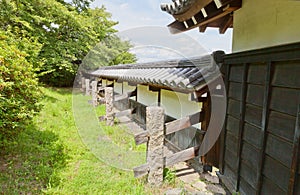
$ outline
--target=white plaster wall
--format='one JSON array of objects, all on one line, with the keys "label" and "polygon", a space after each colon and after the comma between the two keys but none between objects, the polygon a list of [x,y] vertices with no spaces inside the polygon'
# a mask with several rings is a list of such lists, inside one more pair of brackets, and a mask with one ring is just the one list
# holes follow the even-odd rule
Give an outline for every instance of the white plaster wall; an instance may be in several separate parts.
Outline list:
[{"label": "white plaster wall", "polygon": [[105,87],[106,85],[106,79],[102,79],[102,86]]},{"label": "white plaster wall", "polygon": [[153,105],[157,105],[158,101],[158,92],[153,92],[148,90],[148,86],[140,85],[138,85],[137,92],[137,97],[138,102],[139,102],[147,106]]},{"label": "white plaster wall", "polygon": [[232,51],[235,52],[254,49],[267,47],[296,42],[300,42],[300,2],[295,0],[243,0],[242,7],[238,10],[234,12],[233,33],[233,38]]},{"label": "white plaster wall", "polygon": [[121,94],[122,94],[122,83],[119,83],[115,81],[114,84],[114,92]]},{"label": "white plaster wall", "polygon": [[[166,114],[177,119],[182,118],[188,115],[190,115],[201,111],[202,104],[197,102],[189,101],[189,95],[187,94],[165,90],[161,90],[161,104],[165,109]],[[199,124],[193,126],[199,128]]]},{"label": "white plaster wall", "polygon": [[[132,86],[128,85],[128,82],[123,82],[123,93],[131,92],[135,90],[136,86]],[[129,98],[135,100],[135,97],[134,97]]]}]

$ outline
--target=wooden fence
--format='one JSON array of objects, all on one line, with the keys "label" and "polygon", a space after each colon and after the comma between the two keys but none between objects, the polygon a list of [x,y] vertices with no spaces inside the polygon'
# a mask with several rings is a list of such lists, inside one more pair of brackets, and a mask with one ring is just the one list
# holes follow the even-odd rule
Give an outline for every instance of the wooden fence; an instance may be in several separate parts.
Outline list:
[{"label": "wooden fence", "polygon": [[290,45],[233,54],[225,56],[224,61],[226,70],[224,72],[226,80],[228,98],[226,120],[224,135],[224,143],[223,147],[221,172],[220,176],[222,181],[232,192],[238,191],[242,194],[300,194],[299,165],[299,126],[300,82],[300,43]]}]

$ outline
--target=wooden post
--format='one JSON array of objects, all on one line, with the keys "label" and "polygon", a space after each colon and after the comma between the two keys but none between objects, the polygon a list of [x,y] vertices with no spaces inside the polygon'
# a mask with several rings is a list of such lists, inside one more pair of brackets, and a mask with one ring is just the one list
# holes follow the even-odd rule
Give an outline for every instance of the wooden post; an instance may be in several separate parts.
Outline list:
[{"label": "wooden post", "polygon": [[86,89],[85,87],[86,91],[86,96],[89,96],[90,94],[90,80],[89,79],[85,79],[85,85]]},{"label": "wooden post", "polygon": [[97,101],[97,81],[93,81],[91,82],[92,90],[92,102],[93,106],[97,106],[98,102]]},{"label": "wooden post", "polygon": [[158,186],[162,185],[163,181],[164,158],[163,150],[164,140],[164,109],[161,107],[155,106],[153,107],[147,107],[146,110],[146,129],[148,130],[149,134],[148,148],[147,155],[147,163],[149,167],[148,179],[148,183],[151,185]]},{"label": "wooden post", "polygon": [[[202,113],[204,113],[204,119],[201,123],[201,130],[207,131],[209,124],[211,112],[211,105],[210,94],[211,93],[207,92],[207,96],[206,101],[203,102],[202,107]],[[207,171],[212,169],[212,166],[208,164],[207,159],[207,153],[205,156],[201,156],[200,158],[203,165],[203,172],[207,172]],[[203,136],[205,135],[201,135]],[[203,141],[203,137],[202,138]]]},{"label": "wooden post", "polygon": [[297,117],[296,120],[294,137],[293,148],[293,155],[292,162],[290,170],[290,176],[289,183],[288,194],[291,195],[296,194],[296,186],[298,177],[299,155],[300,129],[300,105],[298,105]]},{"label": "wooden post", "polygon": [[106,112],[106,124],[109,126],[113,126],[114,122],[114,118],[113,105],[113,88],[111,87],[106,87],[105,90],[105,96]]},{"label": "wooden post", "polygon": [[85,78],[83,76],[81,79],[81,89],[83,93],[86,87],[85,82]]},{"label": "wooden post", "polygon": [[238,153],[237,166],[237,179],[235,187],[235,191],[238,192],[240,187],[240,183],[241,175],[240,177],[241,170],[242,152],[243,142],[243,138],[245,118],[246,105],[247,91],[247,82],[248,74],[249,64],[245,63],[243,66],[243,71],[242,90],[242,94],[240,106],[240,118],[239,125],[238,144],[238,150],[237,155]]},{"label": "wooden post", "polygon": [[262,117],[261,130],[262,134],[261,142],[260,144],[262,148],[259,151],[258,167],[257,178],[257,184],[256,188],[257,190],[256,194],[258,195],[261,194],[262,187],[263,183],[263,169],[265,158],[265,153],[267,140],[267,136],[268,132],[267,133],[268,119],[269,112],[271,93],[272,87],[271,87],[273,67],[272,66],[272,62],[268,62],[267,65],[267,70],[265,80],[264,97],[263,106]]}]

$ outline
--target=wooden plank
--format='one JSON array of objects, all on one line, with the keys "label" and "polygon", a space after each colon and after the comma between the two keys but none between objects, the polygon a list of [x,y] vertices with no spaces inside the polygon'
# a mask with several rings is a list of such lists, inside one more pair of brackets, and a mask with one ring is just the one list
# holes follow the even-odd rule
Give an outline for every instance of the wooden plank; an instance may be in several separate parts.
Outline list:
[{"label": "wooden plank", "polygon": [[271,83],[275,86],[285,87],[294,88],[300,89],[300,81],[299,77],[300,67],[300,61],[286,61],[284,62],[277,62],[275,65],[273,82]]},{"label": "wooden plank", "polygon": [[268,128],[268,132],[279,137],[286,139],[291,142],[293,141],[294,137],[295,127],[296,117],[274,111],[271,111],[269,117]]},{"label": "wooden plank", "polygon": [[237,137],[232,135],[232,134],[228,132],[226,138],[226,148],[232,152],[237,156],[238,148],[238,142]]},{"label": "wooden plank", "polygon": [[299,60],[300,58],[299,54],[300,48],[300,43],[298,42],[296,43],[282,45],[266,48],[252,50],[248,51],[232,53],[233,54],[227,54],[224,59],[224,63],[227,64],[238,64],[246,62],[250,63],[263,62],[274,61],[272,62],[283,61]]},{"label": "wooden plank", "polygon": [[229,115],[227,115],[227,119],[226,130],[232,134],[233,135],[237,137],[238,136],[239,124],[239,120],[234,117],[233,117]]},{"label": "wooden plank", "polygon": [[237,176],[236,191],[239,191],[240,179],[240,171],[243,145],[243,141],[244,125],[245,116],[246,106],[246,102],[247,86],[247,82],[248,70],[249,64],[245,64],[243,65],[242,84],[242,95],[240,105],[240,119],[239,126],[238,145],[238,149],[237,168]]},{"label": "wooden plank", "polygon": [[199,147],[198,145],[198,147],[194,147],[190,148],[187,149],[176,153],[169,156],[165,157],[166,166],[171,166],[179,162],[183,162],[191,159],[196,157],[198,153]]},{"label": "wooden plank", "polygon": [[175,153],[182,151],[181,150],[179,147],[174,144],[169,140],[165,138],[165,142],[164,145],[171,151]]},{"label": "wooden plank", "polygon": [[274,110],[288,114],[294,116],[296,116],[297,112],[297,106],[295,106],[295,103],[298,101],[299,97],[299,90],[295,89],[288,88],[274,87],[273,86],[272,91],[271,101],[270,108],[272,108]]},{"label": "wooden plank", "polygon": [[238,101],[228,98],[229,99],[228,102],[228,106],[227,113],[234,117],[239,119],[240,117],[240,101]]},{"label": "wooden plank", "polygon": [[137,87],[134,91],[128,92],[127,93],[128,97],[138,96],[137,95]]},{"label": "wooden plank", "polygon": [[289,168],[286,167],[279,162],[268,156],[266,156],[265,159],[265,168],[263,169],[263,173],[265,177],[267,177],[270,181],[272,183],[280,187],[285,193],[283,194],[286,194],[288,189],[289,181]]},{"label": "wooden plank", "polygon": [[248,89],[246,101],[248,103],[250,103],[254,105],[262,107],[263,106],[264,94],[264,86],[260,85],[258,85],[248,84]]},{"label": "wooden plank", "polygon": [[285,194],[287,193],[283,191],[280,187],[275,184],[269,179],[265,177],[263,177],[263,183],[261,193],[263,195],[270,195],[268,194],[281,195]]},{"label": "wooden plank", "polygon": [[237,179],[236,170],[232,170],[232,168],[227,165],[229,164],[225,164],[224,167],[224,177],[221,176],[222,183],[224,183],[226,187],[232,193],[237,192],[235,191],[236,183]]},{"label": "wooden plank", "polygon": [[149,165],[147,164],[143,164],[143,165],[133,168],[134,176],[136,178],[138,178],[148,174],[149,170]]},{"label": "wooden plank", "polygon": [[292,162],[290,170],[290,177],[289,181],[288,194],[292,195],[297,190],[295,190],[297,182],[298,176],[297,171],[299,160],[299,150],[300,128],[300,103],[298,106],[297,120],[296,118],[295,129],[293,147],[293,153]]},{"label": "wooden plank", "polygon": [[129,109],[125,110],[115,113],[115,117],[119,117],[131,115],[133,113],[134,109]]},{"label": "wooden plank", "polygon": [[245,179],[241,178],[240,185],[240,191],[239,189],[240,194],[251,195],[255,194],[255,190]]},{"label": "wooden plank", "polygon": [[165,134],[167,135],[181,130],[189,127],[193,125],[203,121],[203,112],[199,112],[192,115],[190,115],[181,119],[175,120],[165,124]]},{"label": "wooden plank", "polygon": [[120,101],[127,99],[128,99],[128,95],[126,94],[122,94],[120,95],[116,95],[114,98],[114,100],[115,102]]},{"label": "wooden plank", "polygon": [[259,157],[260,154],[258,150],[249,144],[245,142],[244,141],[243,145],[241,157],[246,164],[247,162],[247,164],[253,171],[257,172],[258,169]]},{"label": "wooden plank", "polygon": [[265,82],[264,97],[262,115],[261,122],[261,126],[262,136],[260,145],[262,146],[259,152],[260,153],[258,157],[258,169],[257,180],[258,182],[256,187],[257,191],[257,195],[261,194],[262,186],[262,179],[264,162],[266,154],[265,154],[267,138],[267,133],[268,119],[270,103],[270,94],[272,89],[271,86],[272,73],[273,71],[272,62],[268,62],[267,65],[267,69],[266,73]]},{"label": "wooden plank", "polygon": [[242,85],[241,83],[231,82],[230,81],[228,93],[228,97],[233,98],[236,100],[237,100],[241,101],[242,91]]},{"label": "wooden plank", "polygon": [[265,152],[270,156],[280,162],[287,167],[291,167],[292,160],[293,146],[291,143],[287,142],[284,140],[270,134],[267,136],[267,140]]},{"label": "wooden plank", "polygon": [[245,123],[244,132],[244,137],[243,135],[245,141],[253,146],[257,149],[263,148],[262,147],[262,140],[261,140],[263,136],[260,128],[254,126],[247,123]]},{"label": "wooden plank", "polygon": [[228,167],[229,166],[231,169],[236,171],[237,169],[237,155],[229,150],[230,149],[226,148],[225,153],[225,165],[226,163]]},{"label": "wooden plank", "polygon": [[148,142],[149,138],[150,135],[148,131],[144,131],[139,133],[135,135],[134,134],[135,143],[136,145],[140,145],[140,144]]},{"label": "wooden plank", "polygon": [[247,82],[253,84],[264,85],[266,80],[265,77],[266,79],[267,68],[267,64],[263,63],[253,63],[249,68],[248,77]]},{"label": "wooden plank", "polygon": [[[257,172],[250,167],[244,160],[242,160],[241,169],[241,178],[240,191],[243,191],[242,183],[248,187],[246,187],[244,188],[249,188],[250,187],[254,189],[252,189],[253,191],[256,187],[257,183]],[[254,193],[245,193],[248,194],[256,194]],[[244,182],[241,181],[244,180]],[[245,189],[243,190],[246,191]],[[250,186],[247,186],[248,185]]]},{"label": "wooden plank", "polygon": [[240,84],[243,80],[243,65],[234,65],[236,66],[231,66],[230,71],[230,75],[229,80],[231,81],[240,82]]},{"label": "wooden plank", "polygon": [[245,117],[245,121],[249,123],[258,127],[261,127],[262,119],[262,115],[263,109],[261,107],[250,105],[252,104],[246,104]]}]

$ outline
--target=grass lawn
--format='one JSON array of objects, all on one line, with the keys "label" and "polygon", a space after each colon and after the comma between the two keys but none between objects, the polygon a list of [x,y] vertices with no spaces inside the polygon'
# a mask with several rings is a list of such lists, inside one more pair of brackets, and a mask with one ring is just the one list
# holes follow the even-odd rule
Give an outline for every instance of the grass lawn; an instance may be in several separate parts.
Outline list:
[{"label": "grass lawn", "polygon": [[[29,125],[13,142],[6,144],[6,149],[0,153],[0,194],[39,194],[43,193],[48,194],[154,194],[161,193],[161,189],[153,189],[145,184],[144,179],[134,179],[132,171],[125,171],[119,168],[129,169],[133,166],[138,165],[143,163],[144,159],[139,156],[144,154],[145,146],[137,147],[133,145],[133,136],[127,133],[127,131],[119,127],[105,127],[101,124],[89,121],[90,116],[87,110],[92,108],[86,101],[91,98],[80,95],[73,96],[74,103],[78,102],[77,98],[81,99],[84,104],[77,104],[72,106],[72,90],[68,89],[44,88],[45,97],[43,101],[44,107],[40,114],[35,117],[33,124]],[[103,113],[103,107],[99,107],[93,111],[94,117]],[[122,159],[132,159],[125,162],[115,159],[117,154]],[[105,147],[105,140],[109,140],[109,145],[112,149]],[[102,158],[107,156],[107,160]],[[97,138],[98,142],[94,140]]]}]

